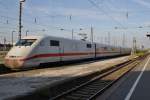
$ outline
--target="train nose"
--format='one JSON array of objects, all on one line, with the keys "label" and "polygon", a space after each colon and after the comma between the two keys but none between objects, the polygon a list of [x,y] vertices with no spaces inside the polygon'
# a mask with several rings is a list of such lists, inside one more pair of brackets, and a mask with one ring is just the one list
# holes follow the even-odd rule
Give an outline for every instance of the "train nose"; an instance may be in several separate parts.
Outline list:
[{"label": "train nose", "polygon": [[24,63],[25,62],[19,59],[12,59],[8,58],[10,59],[6,58],[4,62],[5,66],[10,68],[13,69],[20,69],[23,65]]}]

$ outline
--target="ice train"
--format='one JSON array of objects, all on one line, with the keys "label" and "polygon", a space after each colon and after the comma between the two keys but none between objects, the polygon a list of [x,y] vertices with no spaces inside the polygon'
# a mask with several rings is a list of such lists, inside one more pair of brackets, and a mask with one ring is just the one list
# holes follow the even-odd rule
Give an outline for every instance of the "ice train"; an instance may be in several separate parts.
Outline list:
[{"label": "ice train", "polygon": [[18,41],[8,53],[5,58],[5,66],[6,66],[13,69],[18,69],[32,67],[38,66],[42,64],[48,63],[59,62],[65,62],[87,59],[103,57],[114,56],[121,55],[130,54],[131,50],[130,48],[124,48],[111,46],[102,44],[94,43],[89,42],[80,40],[75,40],[57,37],[49,36],[27,36]]}]

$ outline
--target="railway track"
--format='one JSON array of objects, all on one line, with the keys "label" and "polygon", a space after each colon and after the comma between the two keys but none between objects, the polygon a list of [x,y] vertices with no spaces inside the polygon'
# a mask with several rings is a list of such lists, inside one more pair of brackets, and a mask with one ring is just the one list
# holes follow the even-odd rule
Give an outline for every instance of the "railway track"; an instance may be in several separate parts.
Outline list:
[{"label": "railway track", "polygon": [[82,84],[65,92],[64,92],[61,94],[55,97],[50,99],[51,100],[92,100],[96,98],[96,96],[100,95],[101,94],[111,86],[122,77],[131,70],[143,60],[146,56],[142,56],[144,57],[139,57],[137,58],[122,64],[111,69],[95,77],[89,81]]}]

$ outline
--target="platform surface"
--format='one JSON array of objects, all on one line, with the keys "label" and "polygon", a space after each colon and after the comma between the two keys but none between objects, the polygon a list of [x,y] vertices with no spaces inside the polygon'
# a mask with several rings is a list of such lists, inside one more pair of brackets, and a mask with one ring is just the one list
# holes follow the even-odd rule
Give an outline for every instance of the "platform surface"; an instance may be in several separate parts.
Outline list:
[{"label": "platform surface", "polygon": [[99,96],[96,100],[150,100],[150,56],[148,57],[146,58],[148,59],[146,59],[139,65],[135,68],[122,79],[105,92],[103,95]]},{"label": "platform surface", "polygon": [[110,66],[118,64],[127,60],[131,57],[128,56],[124,56],[126,57],[122,57],[110,59],[99,61],[89,63],[79,64],[75,65],[58,67],[54,68],[38,69],[35,72],[34,70],[23,72],[11,73],[13,74],[0,75],[0,100],[6,99],[15,96],[23,95],[25,94],[33,91],[41,87],[65,80],[73,77],[76,76],[82,75],[90,73],[94,71],[101,70],[110,67]]}]

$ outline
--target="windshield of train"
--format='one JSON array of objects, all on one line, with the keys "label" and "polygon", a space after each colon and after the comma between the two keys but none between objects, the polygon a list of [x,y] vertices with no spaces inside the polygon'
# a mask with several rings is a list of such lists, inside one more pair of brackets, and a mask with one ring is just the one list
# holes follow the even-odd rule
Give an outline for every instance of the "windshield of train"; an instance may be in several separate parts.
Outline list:
[{"label": "windshield of train", "polygon": [[35,39],[22,39],[18,41],[15,46],[30,46],[37,40]]}]

